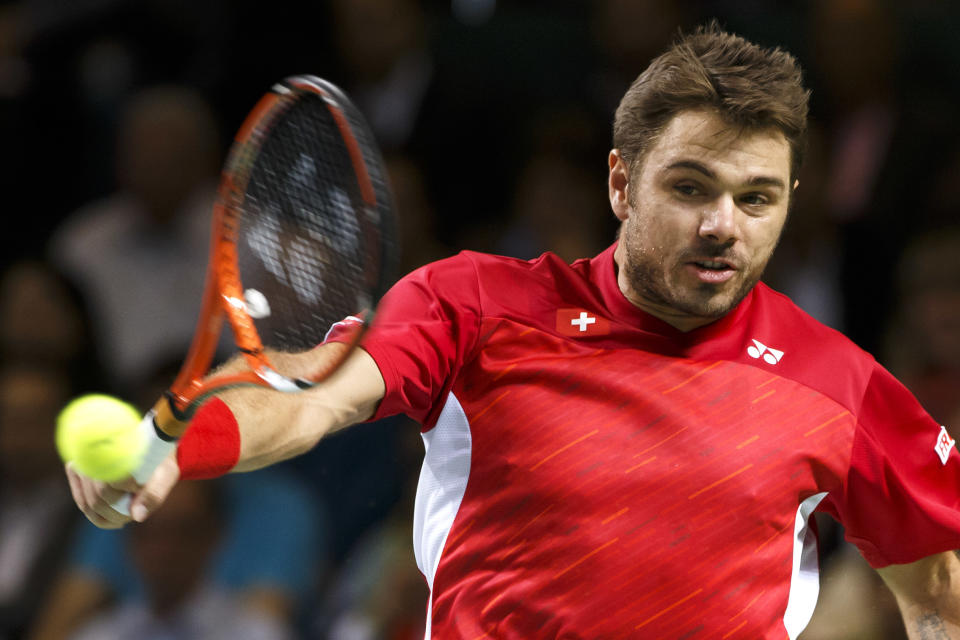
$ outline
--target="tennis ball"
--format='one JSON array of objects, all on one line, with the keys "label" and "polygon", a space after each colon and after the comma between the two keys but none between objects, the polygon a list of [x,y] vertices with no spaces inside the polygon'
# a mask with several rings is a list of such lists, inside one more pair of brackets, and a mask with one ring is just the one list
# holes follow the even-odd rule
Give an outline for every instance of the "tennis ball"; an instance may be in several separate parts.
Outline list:
[{"label": "tennis ball", "polygon": [[57,416],[56,445],[61,458],[66,462],[71,462],[78,471],[91,478],[107,482],[117,481],[131,474],[139,465],[145,453],[147,443],[141,435],[140,428],[141,414],[132,406],[111,396],[99,394],[90,394],[74,399]]}]

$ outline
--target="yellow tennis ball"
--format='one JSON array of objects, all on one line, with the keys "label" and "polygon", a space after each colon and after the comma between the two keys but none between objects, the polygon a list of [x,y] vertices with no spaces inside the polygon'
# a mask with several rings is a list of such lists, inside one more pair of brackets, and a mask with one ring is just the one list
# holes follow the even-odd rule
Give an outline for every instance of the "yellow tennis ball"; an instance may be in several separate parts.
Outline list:
[{"label": "yellow tennis ball", "polygon": [[60,413],[57,418],[56,445],[61,458],[66,462],[72,462],[75,468],[88,477],[107,482],[117,481],[127,476],[138,467],[144,456],[147,444],[140,431],[141,414],[132,406],[111,396],[99,394],[90,394],[74,399]]}]

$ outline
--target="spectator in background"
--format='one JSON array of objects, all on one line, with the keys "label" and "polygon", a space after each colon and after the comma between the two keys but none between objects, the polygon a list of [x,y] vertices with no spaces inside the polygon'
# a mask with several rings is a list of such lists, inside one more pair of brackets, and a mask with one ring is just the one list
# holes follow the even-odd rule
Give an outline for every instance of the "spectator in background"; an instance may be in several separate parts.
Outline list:
[{"label": "spectator in background", "polygon": [[95,358],[90,322],[86,312],[84,302],[78,291],[48,264],[34,260],[23,260],[13,264],[0,273],[0,352],[5,360],[39,361],[66,368],[71,375],[71,383],[76,386],[76,391],[95,388],[98,383],[98,365]]},{"label": "spectator in background", "polygon": [[[313,596],[315,586],[324,576],[327,535],[315,499],[295,477],[278,469],[241,474],[219,481],[219,517],[217,544],[210,551],[203,572],[203,584],[231,601],[231,607],[243,609],[245,618],[258,620],[268,628],[293,628],[300,613],[299,607]],[[85,522],[72,548],[68,559],[47,599],[38,625],[33,628],[32,640],[64,640],[114,601],[120,607],[137,609],[151,588],[151,576],[134,563],[128,549],[134,549],[136,528],[121,532],[100,530]],[[176,546],[171,546],[164,560],[172,565],[195,564],[197,551],[187,537],[177,543],[186,545],[174,554]],[[197,544],[206,545],[202,537]]]},{"label": "spectator in background", "polygon": [[[19,191],[30,176],[30,166],[25,160],[23,151],[29,138],[26,115],[26,93],[31,80],[32,70],[23,53],[25,24],[22,10],[18,3],[0,3],[0,138],[3,142],[3,151],[0,155],[0,189],[4,194],[5,207],[10,211],[17,211],[20,203]],[[6,266],[11,253],[17,258],[24,256],[24,250],[35,249],[40,236],[48,230],[49,220],[31,211],[33,227],[39,227],[40,232],[20,237],[15,248],[6,250],[0,264]]]},{"label": "spectator in background", "polygon": [[809,129],[807,156],[798,176],[803,188],[795,191],[783,239],[764,273],[763,281],[787,295],[805,311],[832,328],[843,331],[844,303],[840,285],[840,273],[842,260],[838,224],[831,216],[824,195],[825,170],[823,133],[814,123]]},{"label": "spectator in background", "polygon": [[[500,138],[483,129],[487,121],[476,117],[475,86],[464,84],[464,69],[444,58],[447,51],[438,51],[423,0],[330,0],[332,40],[338,68],[331,76],[352,98],[368,121],[379,145],[388,157],[406,158],[393,167],[418,183],[415,188],[423,192],[427,200],[442,206],[460,198],[459,215],[426,221],[416,209],[400,207],[400,219],[406,230],[414,230],[417,223],[425,223],[417,238],[405,233],[401,241],[414,240],[414,245],[402,244],[402,260],[411,251],[425,255],[438,253],[428,244],[452,243],[456,233],[464,224],[477,218],[488,200],[488,193],[479,193],[468,199],[461,198],[462,175],[476,161],[485,162],[492,154],[489,150]],[[459,154],[463,148],[471,148],[471,154]],[[490,112],[490,105],[483,105],[482,112]],[[470,121],[471,127],[462,127],[464,121]],[[458,161],[451,162],[454,153]]]},{"label": "spectator in background", "polygon": [[224,511],[214,482],[185,482],[171,494],[171,501],[149,522],[132,530],[126,541],[131,562],[142,579],[145,590],[142,599],[127,598],[93,618],[69,636],[73,640],[98,640],[109,638],[116,640],[281,640],[293,637],[292,627],[282,618],[261,615],[254,609],[245,606],[241,599],[208,581],[209,569],[224,530]]},{"label": "spectator in background", "polygon": [[405,273],[425,264],[452,254],[453,250],[441,243],[438,238],[436,208],[431,201],[427,191],[422,167],[411,155],[400,153],[388,153],[384,159],[394,198],[394,202],[398,213],[400,257],[401,264],[398,272]]},{"label": "spectator in background", "polygon": [[[604,166],[588,160],[602,156],[606,141],[595,121],[582,109],[556,106],[544,110],[531,119],[530,134],[531,142],[523,147],[530,150],[514,183],[510,220],[493,244],[497,253],[525,259],[533,259],[549,249],[569,262],[585,255],[593,255],[603,249],[615,232],[602,198],[606,188]],[[488,247],[477,244],[477,238],[484,234],[475,232],[460,242],[461,246],[483,250]]]},{"label": "spectator in background", "polygon": [[681,27],[688,28],[695,17],[691,2],[680,0],[665,2],[654,0],[598,0],[591,3],[591,20],[592,40],[598,52],[598,58],[588,88],[599,112],[605,117],[614,112],[623,94],[635,78],[637,69],[645,68],[651,60],[670,44]]},{"label": "spectator in background", "polygon": [[407,417],[398,417],[392,421],[383,420],[396,430],[394,456],[402,472],[402,496],[383,519],[358,536],[312,616],[309,638],[337,640],[417,640],[424,637],[424,611],[428,604],[429,592],[410,547],[416,489],[419,473],[418,466],[422,456],[422,445],[415,425]]},{"label": "spectator in background", "polygon": [[120,124],[117,171],[118,192],[82,208],[58,229],[49,245],[49,259],[74,280],[89,304],[107,377],[112,389],[124,395],[137,387],[143,374],[174,356],[186,352],[199,308],[209,241],[210,213],[214,195],[214,182],[219,166],[219,146],[215,119],[202,99],[185,87],[158,87],[142,91],[130,101]]},{"label": "spectator in background", "polygon": [[0,276],[0,639],[19,640],[35,619],[39,608],[58,571],[78,518],[70,507],[70,495],[62,490],[63,468],[53,446],[55,415],[71,396],[96,384],[96,369],[90,357],[88,328],[78,298],[50,268],[36,261],[15,262]]},{"label": "spectator in background", "polygon": [[417,640],[424,637],[424,611],[427,607],[429,592],[410,550],[410,540],[412,504],[405,501],[387,519],[357,542],[335,586],[328,604],[335,612],[328,631],[315,637],[335,640]]},{"label": "spectator in background", "polygon": [[932,416],[945,424],[955,437],[960,434],[960,319],[960,228],[954,224],[949,228],[939,228],[916,237],[909,244],[897,268],[899,300],[898,310],[887,336],[887,358],[891,369],[929,410]]},{"label": "spectator in background", "polygon": [[0,368],[0,639],[11,640],[21,638],[33,619],[63,559],[63,553],[77,520],[68,494],[62,490],[62,465],[52,445],[56,412],[70,398],[70,384],[65,369],[50,363],[5,360]]},{"label": "spectator in background", "polygon": [[877,311],[893,308],[894,268],[906,238],[924,225],[935,178],[953,148],[958,129],[954,112],[937,107],[924,95],[912,92],[908,97],[900,90],[905,76],[902,27],[891,4],[877,0],[819,0],[811,4],[807,32],[812,51],[813,109],[824,134],[824,207],[839,229],[841,287],[845,305],[844,331],[867,351],[880,352],[884,322],[877,322]]},{"label": "spectator in background", "polygon": [[830,107],[828,162],[831,169],[826,186],[826,200],[835,218],[842,222],[850,222],[870,215],[881,172],[888,160],[901,108],[896,90],[899,52],[899,36],[891,11],[875,0],[822,1],[814,3],[809,34],[814,44],[814,57],[825,98]]},{"label": "spectator in background", "polygon": [[406,148],[419,121],[423,102],[433,79],[434,67],[426,38],[426,17],[420,0],[331,0],[336,49],[343,68],[343,85],[366,117],[381,147],[391,150]]}]

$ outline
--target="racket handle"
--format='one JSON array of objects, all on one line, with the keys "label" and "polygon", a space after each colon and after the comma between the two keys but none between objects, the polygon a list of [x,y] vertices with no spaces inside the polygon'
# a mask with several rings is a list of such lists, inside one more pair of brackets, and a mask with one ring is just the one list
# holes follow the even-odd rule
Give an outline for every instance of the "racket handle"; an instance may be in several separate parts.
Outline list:
[{"label": "racket handle", "polygon": [[[177,440],[163,440],[157,434],[157,428],[155,423],[156,409],[151,409],[144,417],[139,426],[140,437],[147,442],[147,448],[143,459],[138,467],[131,474],[136,481],[141,484],[145,483],[164,459],[177,447]],[[111,504],[112,508],[119,513],[129,516],[132,494],[126,493]]]}]

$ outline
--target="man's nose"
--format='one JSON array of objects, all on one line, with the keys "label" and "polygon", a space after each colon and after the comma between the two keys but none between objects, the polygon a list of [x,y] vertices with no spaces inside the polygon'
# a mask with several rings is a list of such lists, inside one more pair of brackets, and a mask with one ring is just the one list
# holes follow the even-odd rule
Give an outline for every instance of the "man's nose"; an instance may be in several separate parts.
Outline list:
[{"label": "man's nose", "polygon": [[736,238],[737,234],[736,223],[736,205],[731,194],[722,194],[703,212],[699,230],[699,235],[704,238],[709,239],[722,244]]}]

